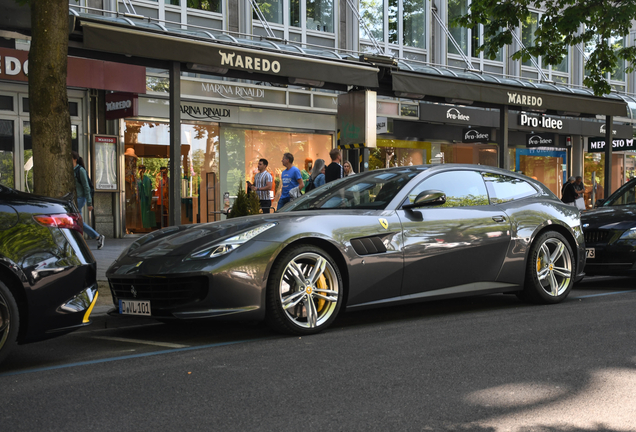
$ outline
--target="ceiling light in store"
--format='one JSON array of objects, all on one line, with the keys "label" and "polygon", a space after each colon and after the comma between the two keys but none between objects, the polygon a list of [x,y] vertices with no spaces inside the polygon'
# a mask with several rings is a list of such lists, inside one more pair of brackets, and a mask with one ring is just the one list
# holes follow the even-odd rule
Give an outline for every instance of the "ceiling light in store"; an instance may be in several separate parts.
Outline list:
[{"label": "ceiling light in store", "polygon": [[207,65],[201,64],[191,63],[187,63],[186,65],[188,69],[194,70],[197,71],[205,72],[217,74],[225,74],[228,72],[228,68],[224,68]]},{"label": "ceiling light in store", "polygon": [[295,85],[304,85],[312,87],[323,87],[325,83],[323,81],[307,79],[299,78],[294,78],[290,77],[289,80],[290,84]]}]

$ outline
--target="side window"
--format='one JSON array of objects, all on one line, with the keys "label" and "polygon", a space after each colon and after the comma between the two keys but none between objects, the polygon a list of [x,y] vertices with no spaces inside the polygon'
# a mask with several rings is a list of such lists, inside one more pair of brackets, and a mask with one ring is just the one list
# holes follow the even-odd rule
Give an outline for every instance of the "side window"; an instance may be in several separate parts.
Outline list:
[{"label": "side window", "polygon": [[424,180],[410,192],[408,198],[411,203],[414,201],[418,194],[426,190],[442,190],[446,195],[446,203],[439,207],[464,207],[485,205],[489,205],[488,197],[485,185],[481,176],[478,172],[470,171],[451,171],[437,174]]},{"label": "side window", "polygon": [[499,204],[519,199],[537,194],[537,190],[530,184],[524,180],[498,174],[488,173],[482,173],[490,198],[490,202],[493,204]]},{"label": "side window", "polygon": [[624,185],[624,190],[618,195],[613,199],[605,205],[612,206],[628,205],[632,204],[636,204],[636,182],[631,182],[631,186],[629,182],[625,187]]}]

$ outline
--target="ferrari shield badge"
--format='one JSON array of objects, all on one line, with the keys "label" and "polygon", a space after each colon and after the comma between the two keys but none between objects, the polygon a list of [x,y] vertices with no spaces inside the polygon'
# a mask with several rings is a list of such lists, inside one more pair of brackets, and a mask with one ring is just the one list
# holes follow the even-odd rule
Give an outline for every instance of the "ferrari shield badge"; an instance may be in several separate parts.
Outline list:
[{"label": "ferrari shield badge", "polygon": [[384,229],[388,229],[388,225],[389,227],[388,221],[384,218],[379,218],[379,221],[382,226]]}]

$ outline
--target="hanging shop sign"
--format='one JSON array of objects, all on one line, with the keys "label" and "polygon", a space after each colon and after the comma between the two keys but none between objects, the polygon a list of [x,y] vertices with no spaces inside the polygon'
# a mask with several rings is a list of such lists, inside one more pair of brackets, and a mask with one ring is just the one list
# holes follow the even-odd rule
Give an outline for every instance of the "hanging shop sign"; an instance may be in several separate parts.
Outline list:
[{"label": "hanging shop sign", "polygon": [[[612,141],[612,151],[621,151],[636,150],[636,144],[634,139],[623,139],[617,138]],[[597,152],[604,152],[606,142],[605,137],[598,137],[594,138],[588,138],[588,152],[592,153]]]},{"label": "hanging shop sign", "polygon": [[526,147],[530,148],[537,147],[556,147],[556,135],[549,133],[535,133],[531,134],[526,134]]},{"label": "hanging shop sign", "polygon": [[461,106],[455,106],[426,103],[420,103],[419,108],[419,118],[423,121],[452,124],[486,126],[497,127],[499,122],[499,112],[497,111]]},{"label": "hanging shop sign", "polygon": [[467,143],[486,143],[491,141],[491,128],[482,128],[476,127],[472,128],[463,129],[462,136],[462,142]]},{"label": "hanging shop sign", "polygon": [[536,128],[539,128],[555,130],[563,130],[563,120],[546,116],[540,116],[532,115],[525,113],[521,113],[518,117],[518,124],[521,126]]},{"label": "hanging shop sign", "polygon": [[110,120],[130,117],[138,116],[138,99],[137,94],[131,93],[115,92],[117,93],[110,93],[106,94],[105,99],[106,108],[105,109],[105,119]]}]

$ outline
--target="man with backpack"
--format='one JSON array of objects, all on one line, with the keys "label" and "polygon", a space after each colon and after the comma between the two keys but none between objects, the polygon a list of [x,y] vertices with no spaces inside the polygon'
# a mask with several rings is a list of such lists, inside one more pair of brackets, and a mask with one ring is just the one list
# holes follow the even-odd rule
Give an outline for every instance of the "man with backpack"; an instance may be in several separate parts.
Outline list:
[{"label": "man with backpack", "polygon": [[[76,186],[77,201],[80,212],[85,204],[88,204],[87,209],[92,212],[93,206],[94,188],[85,168],[83,160],[76,151],[72,151],[72,155],[74,170],[74,174]],[[91,238],[97,240],[97,249],[103,249],[105,237],[97,232],[89,225],[83,222],[84,232]]]}]

